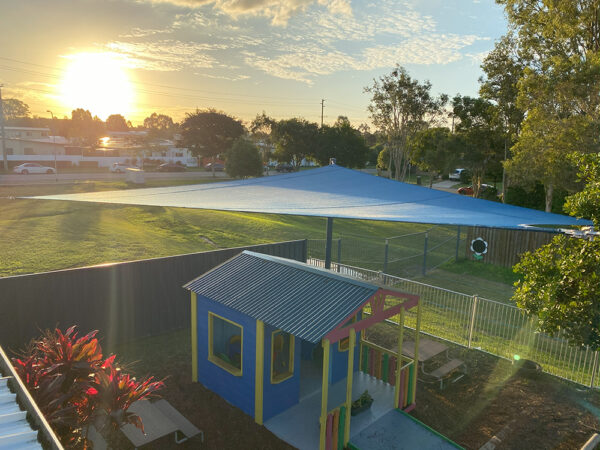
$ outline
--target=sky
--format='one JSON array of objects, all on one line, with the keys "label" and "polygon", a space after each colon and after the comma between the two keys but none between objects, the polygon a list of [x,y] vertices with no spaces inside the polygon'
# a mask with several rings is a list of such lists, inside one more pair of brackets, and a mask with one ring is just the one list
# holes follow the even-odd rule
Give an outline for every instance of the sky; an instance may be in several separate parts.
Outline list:
[{"label": "sky", "polygon": [[103,119],[110,114],[122,114],[136,125],[153,112],[168,114],[177,121],[196,109],[215,108],[248,122],[262,112],[274,118],[302,117],[320,123],[322,99],[324,123],[333,123],[339,115],[346,115],[354,126],[369,122],[367,107],[371,98],[363,89],[373,84],[373,80],[390,73],[397,63],[406,68],[412,77],[422,82],[429,79],[434,94],[478,95],[481,61],[506,31],[506,22],[502,9],[490,0],[91,0],[0,0],[0,80],[3,98],[18,98],[29,105],[32,114],[44,117],[70,115],[72,108],[83,107]]}]

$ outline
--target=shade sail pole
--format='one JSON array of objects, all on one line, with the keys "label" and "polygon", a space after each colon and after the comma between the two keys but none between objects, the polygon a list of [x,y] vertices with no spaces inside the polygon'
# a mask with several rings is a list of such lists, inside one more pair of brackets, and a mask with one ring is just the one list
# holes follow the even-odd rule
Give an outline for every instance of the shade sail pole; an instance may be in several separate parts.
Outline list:
[{"label": "shade sail pole", "polygon": [[332,241],[333,217],[327,217],[326,232],[326,238],[325,261],[325,268],[330,270],[331,266]]}]

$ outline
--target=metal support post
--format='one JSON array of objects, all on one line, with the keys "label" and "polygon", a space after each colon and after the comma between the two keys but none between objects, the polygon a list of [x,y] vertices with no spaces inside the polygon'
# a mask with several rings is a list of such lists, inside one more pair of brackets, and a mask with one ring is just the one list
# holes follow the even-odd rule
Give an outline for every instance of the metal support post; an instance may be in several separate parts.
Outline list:
[{"label": "metal support post", "polygon": [[598,370],[598,366],[599,354],[597,350],[595,353],[593,365],[592,369],[592,373],[590,383],[590,388],[594,388],[595,381],[597,374]]},{"label": "metal support post", "polygon": [[472,308],[470,322],[468,338],[468,348],[470,349],[472,346],[472,338],[476,313],[478,298],[475,294],[473,298]]},{"label": "metal support post", "polygon": [[325,262],[325,269],[330,269],[331,267],[332,240],[333,218],[327,216],[326,229],[326,239]]},{"label": "metal support post", "polygon": [[384,264],[383,265],[383,272],[386,273],[387,273],[388,266],[389,248],[389,241],[387,238],[385,241]]},{"label": "metal support post", "polygon": [[427,258],[428,238],[428,232],[425,233],[424,248],[423,260],[422,275],[425,276],[426,274],[427,268],[426,266],[427,262]]},{"label": "metal support post", "polygon": [[458,262],[459,247],[460,245],[461,228],[459,224],[457,227],[457,236],[455,254],[455,261]]},{"label": "metal support post", "polygon": [[337,255],[337,261],[338,265],[337,267],[337,271],[340,272],[341,258],[341,246],[342,240],[343,239],[339,238],[337,244],[338,242]]}]

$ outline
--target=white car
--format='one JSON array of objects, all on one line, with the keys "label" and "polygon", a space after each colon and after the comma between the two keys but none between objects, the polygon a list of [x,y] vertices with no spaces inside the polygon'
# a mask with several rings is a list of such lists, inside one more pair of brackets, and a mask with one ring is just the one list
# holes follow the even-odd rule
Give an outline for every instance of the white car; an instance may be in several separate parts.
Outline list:
[{"label": "white car", "polygon": [[452,173],[449,174],[449,179],[454,180],[460,180],[462,172],[466,170],[467,169],[461,168],[457,168],[459,169],[455,169]]},{"label": "white car", "polygon": [[126,169],[134,168],[138,168],[136,167],[128,164],[115,162],[109,168],[110,172],[117,173],[124,173],[128,170]]},{"label": "white car", "polygon": [[13,173],[26,174],[40,173],[51,174],[55,174],[56,170],[51,167],[45,166],[35,163],[23,163],[13,168]]}]

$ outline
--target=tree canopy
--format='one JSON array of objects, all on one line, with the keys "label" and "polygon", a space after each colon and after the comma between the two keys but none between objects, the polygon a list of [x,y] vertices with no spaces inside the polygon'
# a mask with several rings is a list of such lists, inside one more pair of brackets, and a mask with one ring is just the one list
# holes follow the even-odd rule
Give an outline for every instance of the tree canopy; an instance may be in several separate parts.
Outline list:
[{"label": "tree canopy", "polygon": [[333,126],[324,126],[320,129],[319,136],[319,143],[313,156],[320,165],[328,165],[330,158],[335,158],[338,165],[351,168],[363,168],[369,157],[369,150],[361,133],[352,127],[348,119],[344,116],[340,116]]},{"label": "tree canopy", "polygon": [[426,128],[438,118],[449,97],[445,95],[436,98],[431,95],[431,83],[427,81],[421,83],[417,80],[412,79],[406,70],[398,65],[391,73],[373,81],[372,85],[363,89],[372,96],[368,110],[374,125],[386,138],[388,147],[396,168],[396,179],[404,179],[410,160],[408,152],[408,143],[410,138],[420,130]]},{"label": "tree canopy", "polygon": [[232,177],[236,178],[257,177],[262,176],[263,168],[262,158],[256,146],[251,142],[243,138],[238,138],[233,144],[226,154],[226,172]]},{"label": "tree canopy", "polygon": [[436,127],[419,131],[410,141],[410,153],[412,162],[422,170],[429,172],[432,176],[430,178],[430,188],[432,185],[434,176],[449,172],[457,158],[458,154],[456,147],[456,141],[448,128],[444,127]]},{"label": "tree canopy", "polygon": [[[515,271],[523,274],[522,280],[518,283],[513,299],[529,313],[537,316],[539,330],[552,334],[562,331],[573,344],[590,346],[595,350],[600,350],[600,239],[578,238],[566,235],[558,235],[550,243],[533,252],[528,252],[523,255],[520,263],[515,266]],[[580,179],[586,183],[583,191],[568,198],[565,207],[571,215],[593,219],[596,228],[600,223],[600,155],[594,154],[585,157],[574,155],[580,169]]]},{"label": "tree canopy", "polygon": [[245,133],[245,128],[240,121],[222,112],[212,109],[201,111],[197,111],[194,113],[187,113],[185,118],[181,125],[182,136],[184,145],[190,149],[193,154],[210,157],[214,157],[218,155],[223,154],[229,149],[234,141]]},{"label": "tree canopy", "polygon": [[171,138],[175,128],[175,124],[170,116],[163,114],[158,114],[155,112],[150,115],[151,116],[145,118],[143,123],[143,127],[149,132],[149,136],[154,139],[159,138]]},{"label": "tree canopy", "polygon": [[120,114],[111,114],[106,120],[106,127],[108,131],[128,131],[129,127],[125,117]]},{"label": "tree canopy", "polygon": [[7,121],[9,121],[30,116],[29,106],[20,100],[13,98],[6,98],[2,99],[2,103],[4,118]]}]

